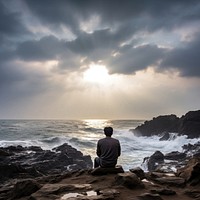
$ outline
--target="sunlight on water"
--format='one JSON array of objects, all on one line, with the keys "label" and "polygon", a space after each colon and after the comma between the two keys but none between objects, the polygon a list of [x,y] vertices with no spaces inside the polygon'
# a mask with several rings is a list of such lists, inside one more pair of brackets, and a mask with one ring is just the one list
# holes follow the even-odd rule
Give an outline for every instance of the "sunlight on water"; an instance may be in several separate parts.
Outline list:
[{"label": "sunlight on water", "polygon": [[103,129],[105,126],[109,126],[110,125],[109,120],[103,119],[86,119],[88,120],[83,120],[86,124],[87,126],[99,129]]}]

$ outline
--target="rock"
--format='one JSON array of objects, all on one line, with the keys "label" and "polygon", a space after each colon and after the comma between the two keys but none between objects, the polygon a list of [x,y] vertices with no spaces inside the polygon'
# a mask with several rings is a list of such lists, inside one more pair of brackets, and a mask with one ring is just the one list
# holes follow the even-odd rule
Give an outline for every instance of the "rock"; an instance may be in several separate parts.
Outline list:
[{"label": "rock", "polygon": [[146,121],[141,125],[132,130],[135,134],[144,136],[148,136],[164,134],[163,139],[168,139],[169,136],[168,133],[177,133],[180,135],[187,135],[189,139],[190,138],[196,138],[200,137],[200,110],[196,110],[198,111],[190,111],[180,118],[179,118],[175,115],[165,115],[156,117],[151,120],[147,121]]},{"label": "rock", "polygon": [[155,118],[153,118],[153,120],[143,122],[145,123],[137,127],[133,130],[134,134],[146,136],[158,135],[163,133],[166,132],[176,132],[178,131],[178,127],[179,119],[176,115],[162,115],[164,116],[159,116]]},{"label": "rock", "polygon": [[149,171],[153,171],[156,170],[156,169],[160,163],[161,164],[164,163],[164,156],[162,152],[158,151],[156,151],[153,155],[152,154],[148,160],[147,165]]},{"label": "rock", "polygon": [[190,160],[186,166],[177,170],[177,175],[180,177],[184,178],[188,184],[189,183],[191,185],[195,185],[200,184],[200,157],[196,158],[194,158]]},{"label": "rock", "polygon": [[182,153],[177,151],[173,151],[173,152],[168,153],[164,155],[164,158],[168,160],[181,160],[185,159],[187,155],[185,154],[187,153]]},{"label": "rock", "polygon": [[163,177],[159,178],[156,178],[154,179],[157,183],[166,185],[170,186],[181,187],[185,186],[185,179],[178,177]]},{"label": "rock", "polygon": [[120,173],[116,176],[115,181],[117,182],[114,182],[118,185],[122,185],[126,187],[131,189],[134,188],[144,188],[144,184],[142,182],[138,177],[136,174],[130,172],[126,172],[124,173]]},{"label": "rock", "polygon": [[184,193],[188,196],[192,198],[196,198],[194,199],[200,198],[200,190],[196,190],[192,189],[193,190],[186,190]]},{"label": "rock", "polygon": [[145,178],[145,174],[143,170],[139,167],[135,167],[137,168],[130,169],[129,171],[137,175],[141,180]]},{"label": "rock", "polygon": [[2,148],[0,148],[0,183],[5,181],[11,178],[21,178],[22,176],[25,178],[29,178],[47,175],[54,174],[59,174],[63,172],[82,169],[87,169],[92,168],[93,164],[90,156],[85,156],[79,151],[67,144],[64,144],[59,147],[55,148],[54,151],[47,150],[43,150],[39,147],[34,146],[28,147],[17,146],[13,146]]},{"label": "rock", "polygon": [[93,175],[100,175],[111,174],[124,173],[124,171],[122,167],[123,166],[117,166],[114,168],[105,168],[99,167],[92,170],[91,173]]},{"label": "rock", "polygon": [[[59,199],[59,197],[58,195],[71,192],[79,191],[79,192],[87,190],[91,190],[92,188],[90,184],[65,184],[58,183],[54,184],[46,184],[39,190],[31,195],[31,198],[34,199],[39,200],[46,196],[47,197],[52,197],[50,196],[58,197],[53,199]],[[55,195],[57,196],[54,196]]]},{"label": "rock", "polygon": [[191,111],[185,114],[187,115],[183,116],[182,116],[179,123],[179,127],[178,132],[182,135],[188,135],[189,138],[196,138],[200,137],[200,110],[196,111]]},{"label": "rock", "polygon": [[160,196],[159,194],[144,193],[144,194],[137,196],[139,200],[163,200]]},{"label": "rock", "polygon": [[154,193],[162,195],[175,195],[176,193],[174,190],[166,188],[163,188],[159,189],[150,190],[152,191],[150,192]]},{"label": "rock", "polygon": [[164,132],[162,137],[159,139],[160,141],[169,140],[170,139],[170,135],[169,132]]},{"label": "rock", "polygon": [[14,199],[21,198],[19,197],[29,196],[33,193],[40,189],[41,187],[42,186],[35,181],[36,180],[28,179],[30,180],[25,180],[17,182],[14,187],[13,196],[10,198]]}]

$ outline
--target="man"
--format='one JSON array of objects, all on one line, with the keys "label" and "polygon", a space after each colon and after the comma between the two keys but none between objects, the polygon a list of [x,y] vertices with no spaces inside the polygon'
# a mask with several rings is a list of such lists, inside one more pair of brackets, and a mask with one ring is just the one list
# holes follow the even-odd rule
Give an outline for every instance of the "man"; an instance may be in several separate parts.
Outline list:
[{"label": "man", "polygon": [[101,167],[107,168],[111,167],[115,167],[116,163],[117,165],[117,160],[121,153],[121,147],[119,142],[120,141],[116,139],[111,137],[113,133],[113,128],[111,127],[105,127],[104,130],[104,134],[107,136],[104,138],[99,140],[97,144],[97,148],[96,153],[98,157],[94,159],[94,166],[95,168],[100,166]]}]

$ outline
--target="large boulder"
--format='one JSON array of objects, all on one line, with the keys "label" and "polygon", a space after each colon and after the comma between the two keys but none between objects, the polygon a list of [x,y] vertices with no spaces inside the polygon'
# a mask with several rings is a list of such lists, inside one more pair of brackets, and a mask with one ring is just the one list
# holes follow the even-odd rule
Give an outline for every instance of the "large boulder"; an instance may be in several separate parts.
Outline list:
[{"label": "large boulder", "polygon": [[131,189],[136,188],[144,188],[144,184],[143,183],[137,175],[133,173],[129,172],[124,172],[126,173],[121,173],[117,174],[116,179],[115,177],[115,182],[117,185],[121,185]]},{"label": "large boulder", "polygon": [[157,152],[153,152],[155,153],[153,154],[148,158],[147,159],[147,166],[149,171],[153,171],[156,170],[159,165],[164,163],[164,154],[162,152],[158,151],[155,151]]},{"label": "large boulder", "polygon": [[200,184],[200,157],[196,158],[192,158],[185,167],[181,168],[177,170],[177,175],[180,177],[184,178],[188,184],[189,183],[191,185],[195,185]]}]

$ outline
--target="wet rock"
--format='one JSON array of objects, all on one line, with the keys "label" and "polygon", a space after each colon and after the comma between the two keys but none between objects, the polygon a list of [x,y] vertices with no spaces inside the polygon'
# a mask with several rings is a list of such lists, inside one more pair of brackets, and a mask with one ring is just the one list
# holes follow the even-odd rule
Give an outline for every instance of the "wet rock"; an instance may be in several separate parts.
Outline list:
[{"label": "wet rock", "polygon": [[[164,133],[177,133],[180,135],[187,135],[189,139],[190,138],[196,138],[200,137],[200,110],[196,110],[198,111],[190,111],[180,118],[179,118],[175,115],[165,115],[156,117],[151,120],[147,121],[146,121],[141,125],[132,130],[135,134],[145,136],[159,135]],[[166,136],[162,139],[167,139],[168,135],[166,134]]]},{"label": "wet rock", "polygon": [[147,165],[149,171],[153,171],[156,170],[157,166],[160,164],[164,163],[164,154],[162,152],[158,151],[156,151],[153,155],[152,154],[148,160]]},{"label": "wet rock", "polygon": [[186,166],[177,170],[177,175],[180,177],[184,178],[188,184],[189,183],[191,185],[195,185],[200,184],[200,158],[198,157],[199,158],[194,158],[190,160]]},{"label": "wet rock", "polygon": [[168,153],[164,155],[164,158],[168,160],[181,160],[185,159],[187,155],[185,154],[187,153],[182,153],[177,151],[173,151],[173,152]]},{"label": "wet rock", "polygon": [[124,173],[120,173],[116,176],[115,181],[117,182],[114,182],[118,185],[122,185],[126,187],[131,189],[134,188],[144,188],[144,184],[142,182],[138,177],[136,174],[130,172],[126,172]]},{"label": "wet rock", "polygon": [[158,194],[144,193],[144,194],[137,196],[138,200],[162,200],[161,196]]},{"label": "wet rock", "polygon": [[158,135],[163,133],[166,132],[177,132],[178,130],[179,118],[175,115],[162,115],[164,116],[159,116],[149,121],[145,121],[144,124],[141,125],[135,128],[133,131],[136,134],[146,136]]},{"label": "wet rock", "polygon": [[162,141],[169,140],[170,139],[170,135],[169,132],[164,132],[162,136],[159,140]]},{"label": "wet rock", "polygon": [[122,167],[123,166],[117,166],[114,168],[105,168],[99,167],[92,170],[91,173],[93,175],[100,175],[111,174],[124,173],[124,171]]},{"label": "wet rock", "polygon": [[145,178],[145,174],[143,170],[139,167],[135,167],[137,168],[133,168],[129,170],[131,172],[137,175],[141,180]]},{"label": "wet rock", "polygon": [[178,132],[182,135],[188,135],[189,138],[196,138],[200,137],[200,110],[196,111],[191,111],[185,114],[185,116],[182,116],[180,119]]},{"label": "wet rock", "polygon": [[43,150],[39,147],[34,146],[28,147],[17,146],[13,146],[2,148],[0,148],[1,155],[0,156],[0,183],[5,181],[11,178],[29,178],[47,175],[52,174],[57,174],[68,171],[83,169],[87,169],[92,168],[93,163],[90,156],[85,156],[79,151],[67,144],[64,144],[59,147],[55,148],[54,151],[47,150]]}]

